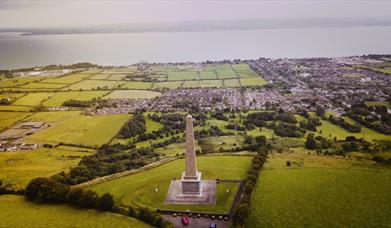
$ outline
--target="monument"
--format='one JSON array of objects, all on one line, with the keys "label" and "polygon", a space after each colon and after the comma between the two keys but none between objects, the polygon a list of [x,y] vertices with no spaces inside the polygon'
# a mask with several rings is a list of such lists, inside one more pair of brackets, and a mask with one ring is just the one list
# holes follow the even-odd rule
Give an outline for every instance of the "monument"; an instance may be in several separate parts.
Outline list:
[{"label": "monument", "polygon": [[210,205],[216,203],[216,180],[201,180],[201,172],[197,171],[197,167],[195,149],[195,144],[193,128],[193,119],[190,114],[186,116],[186,141],[185,164],[185,169],[183,172],[180,180],[172,180],[166,197],[165,204],[183,204],[192,205],[190,204],[199,205]]}]

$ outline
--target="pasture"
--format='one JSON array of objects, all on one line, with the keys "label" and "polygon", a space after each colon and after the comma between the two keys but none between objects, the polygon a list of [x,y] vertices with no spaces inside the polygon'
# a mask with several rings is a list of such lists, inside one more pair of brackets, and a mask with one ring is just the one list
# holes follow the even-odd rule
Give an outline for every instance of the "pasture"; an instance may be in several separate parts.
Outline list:
[{"label": "pasture", "polygon": [[[106,192],[113,194],[116,202],[123,205],[147,206],[152,208],[181,209],[204,210],[220,212],[227,212],[231,206],[238,184],[217,184],[217,201],[216,205],[201,206],[169,205],[164,205],[164,201],[169,187],[170,180],[175,177],[179,179],[184,168],[184,160],[182,159],[173,161],[152,169],[131,175],[95,185],[87,188],[97,191],[100,194]],[[246,175],[246,173],[251,161],[251,157],[233,156],[203,156],[197,158],[198,169],[202,172],[203,179],[214,179],[218,178],[225,179],[243,179]]]},{"label": "pasture", "polygon": [[32,110],[32,107],[22,106],[6,105],[0,105],[0,111],[9,111],[18,112],[16,111],[21,112],[28,112]]},{"label": "pasture", "polygon": [[247,64],[233,64],[232,67],[236,73],[237,73],[240,78],[252,78],[259,77],[259,75],[251,69],[249,65]]},{"label": "pasture", "polygon": [[63,88],[67,86],[67,84],[48,83],[29,83],[29,84],[21,86],[18,88],[31,89],[59,89]]},{"label": "pasture", "polygon": [[245,87],[248,86],[262,86],[268,83],[262,78],[260,77],[255,77],[253,78],[248,78],[240,79],[240,81],[241,85]]},{"label": "pasture", "polygon": [[54,94],[52,93],[30,93],[20,98],[13,103],[13,105],[28,106],[35,106],[39,105],[45,100],[49,98]]},{"label": "pasture", "polygon": [[25,141],[30,142],[56,144],[60,143],[79,144],[91,146],[99,146],[110,141],[118,132],[122,126],[130,117],[130,115],[120,115],[98,116],[88,116],[80,115],[63,121],[58,124],[42,130],[25,138]]},{"label": "pasture", "polygon": [[227,79],[223,80],[223,86],[226,88],[236,87],[240,87],[241,85],[240,86],[240,81],[237,79]]},{"label": "pasture", "polygon": [[117,99],[121,99],[125,98],[130,99],[151,99],[160,96],[161,94],[162,93],[153,91],[145,90],[114,90],[114,91],[105,96],[104,98]]},{"label": "pasture", "polygon": [[145,89],[143,90],[151,89],[153,84],[152,82],[143,82],[133,81],[129,81],[122,85],[123,88],[132,89]]},{"label": "pasture", "polygon": [[173,89],[178,88],[185,82],[181,81],[170,81],[166,82],[157,82],[153,84],[153,89],[159,89],[164,88]]},{"label": "pasture", "polygon": [[5,129],[12,126],[17,122],[25,118],[29,115],[31,115],[30,113],[22,112],[0,112],[0,132]]},{"label": "pasture", "polygon": [[168,81],[174,81],[191,80],[199,80],[199,76],[197,71],[170,71],[168,74]]},{"label": "pasture", "polygon": [[50,83],[67,84],[71,84],[76,83],[83,80],[84,79],[90,76],[90,74],[76,73],[77,74],[72,74],[64,76],[57,77],[48,79],[46,79],[40,82],[46,83]]},{"label": "pasture", "polygon": [[[391,201],[391,195],[389,191],[391,187],[391,168],[375,165],[370,162],[349,160],[339,157],[309,155],[304,151],[293,153],[274,154],[270,156],[261,174],[252,197],[251,214],[246,223],[246,227],[387,227],[391,222],[391,204],[387,203]],[[290,168],[285,164],[288,160],[291,164]]]},{"label": "pasture", "polygon": [[66,228],[75,227],[93,227],[97,228],[116,227],[139,227],[141,228],[150,226],[138,220],[122,215],[106,212],[100,212],[96,210],[77,209],[69,206],[63,205],[39,204],[27,201],[23,196],[9,195],[2,195],[0,198],[0,219],[0,227],[29,227],[33,228],[44,227],[62,227]]},{"label": "pasture", "polygon": [[200,80],[204,80],[207,79],[205,80],[212,79],[217,79],[217,76],[215,72],[213,71],[199,71]]},{"label": "pasture", "polygon": [[181,87],[184,88],[195,88],[199,87],[199,82],[201,81],[196,80],[194,81],[185,81],[182,85]]},{"label": "pasture", "polygon": [[219,88],[223,87],[222,82],[222,80],[203,80],[199,81],[199,87],[203,88],[204,87],[215,87]]},{"label": "pasture", "polygon": [[239,77],[237,75],[232,69],[230,64],[220,64],[216,65],[211,65],[206,68],[210,71],[215,71],[218,77],[218,79],[230,79]]},{"label": "pasture", "polygon": [[51,149],[45,148],[39,148],[31,151],[3,152],[0,153],[0,179],[5,183],[15,184],[20,187],[24,187],[28,184],[30,180],[36,177],[48,177],[62,171],[67,172],[72,167],[78,164],[82,157],[93,154],[94,152],[90,150],[82,149],[72,151],[67,149],[55,148]]},{"label": "pasture", "polygon": [[65,89],[78,90],[90,90],[109,89],[113,89],[118,88],[125,82],[120,81],[116,81],[98,80],[85,80],[80,82],[79,82],[68,87]]},{"label": "pasture", "polygon": [[82,101],[89,101],[93,99],[94,98],[98,98],[108,94],[108,91],[72,91],[68,92],[61,92],[55,93],[52,97],[42,103],[48,107],[52,106],[56,107],[57,106],[62,106],[63,103],[68,100],[72,99]]},{"label": "pasture", "polygon": [[10,79],[2,80],[1,79],[0,88],[10,87],[14,87],[22,85],[33,82],[37,82],[41,80],[46,77],[36,76],[27,76],[23,77],[14,78]]}]

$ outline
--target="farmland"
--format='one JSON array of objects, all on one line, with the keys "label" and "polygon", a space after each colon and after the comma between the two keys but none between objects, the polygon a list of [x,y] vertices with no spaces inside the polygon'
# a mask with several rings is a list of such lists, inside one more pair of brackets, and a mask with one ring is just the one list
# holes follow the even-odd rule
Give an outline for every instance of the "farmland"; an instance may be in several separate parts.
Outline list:
[{"label": "farmland", "polygon": [[39,105],[45,100],[49,98],[54,94],[52,93],[30,93],[20,98],[13,103],[13,105],[28,106],[35,106]]},{"label": "farmland", "polygon": [[117,99],[121,99],[125,98],[132,99],[149,99],[154,98],[161,95],[161,93],[153,91],[143,90],[116,90],[112,92],[104,97],[104,98]]},{"label": "farmland", "polygon": [[119,81],[115,81],[97,80],[85,80],[78,83],[74,84],[69,87],[69,89],[74,90],[81,90],[108,89],[112,89],[120,87],[123,83],[124,82]]},{"label": "farmland", "polygon": [[26,141],[31,142],[36,142],[54,144],[62,143],[77,144],[92,146],[97,146],[109,142],[117,133],[122,125],[127,121],[130,116],[126,115],[99,116],[95,117],[89,116],[84,116],[80,115],[63,121],[57,125],[51,127],[38,132],[26,138]]},{"label": "farmland", "polygon": [[[390,204],[384,203],[391,200],[391,195],[388,190],[391,186],[391,169],[386,167],[380,167],[367,162],[353,161],[341,158],[317,156],[298,151],[294,153],[275,154],[270,157],[265,168],[262,172],[253,197],[251,216],[248,220],[246,226],[251,227],[304,227],[342,227],[346,226],[353,227],[386,227],[385,225],[390,223],[391,209]],[[288,160],[293,164],[289,167],[285,164]]]},{"label": "farmland", "polygon": [[51,83],[68,84],[72,84],[80,81],[90,76],[90,74],[84,74],[76,73],[78,74],[73,74],[65,76],[58,77],[49,79],[42,80],[41,82],[46,83]]},{"label": "farmland", "polygon": [[[100,193],[109,192],[114,195],[115,200],[122,205],[131,205],[146,206],[154,208],[190,208],[194,210],[213,210],[219,212],[227,212],[232,202],[237,185],[225,184],[217,184],[217,202],[215,206],[176,206],[163,204],[169,186],[170,180],[175,177],[179,178],[184,168],[184,160],[177,160],[158,167],[139,173],[88,187]],[[250,157],[230,156],[206,156],[197,158],[198,168],[202,171],[203,179],[213,179],[217,178],[226,179],[242,179],[245,175],[250,163]],[[227,194],[226,189],[231,189]],[[154,191],[157,187],[158,191]],[[224,164],[230,164],[229,166]]]},{"label": "farmland", "polygon": [[47,107],[52,106],[62,106],[63,103],[68,100],[75,99],[73,100],[85,101],[89,101],[93,99],[94,98],[98,98],[103,96],[107,94],[109,92],[105,91],[72,91],[68,92],[60,92],[56,93],[51,97],[47,100],[42,103]]},{"label": "farmland", "polygon": [[0,209],[2,212],[0,215],[0,227],[61,227],[117,227],[150,227],[150,226],[132,218],[126,216],[105,212],[99,212],[95,210],[89,210],[77,209],[63,205],[41,205],[26,201],[23,196],[3,195],[0,198]]},{"label": "farmland", "polygon": [[4,129],[9,127],[13,125],[17,122],[25,118],[30,115],[29,113],[21,112],[0,112],[0,131],[4,130]]},{"label": "farmland", "polygon": [[25,187],[32,178],[39,177],[46,177],[51,176],[61,171],[68,171],[71,167],[76,166],[83,156],[92,155],[93,151],[84,149],[71,150],[59,147],[54,149],[40,148],[32,151],[10,152],[0,152],[0,179],[5,183],[15,184],[20,187]]}]

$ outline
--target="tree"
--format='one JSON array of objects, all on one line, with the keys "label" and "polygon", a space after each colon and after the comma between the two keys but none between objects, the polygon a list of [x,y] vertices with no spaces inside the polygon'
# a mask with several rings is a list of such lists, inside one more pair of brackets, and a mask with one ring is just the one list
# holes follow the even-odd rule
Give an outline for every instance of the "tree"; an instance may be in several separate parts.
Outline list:
[{"label": "tree", "polygon": [[138,215],[137,211],[133,206],[129,206],[128,211],[128,215],[132,217],[137,217]]},{"label": "tree", "polygon": [[97,207],[99,210],[106,211],[111,211],[113,209],[114,205],[114,200],[112,195],[108,193],[106,193],[101,196],[101,198],[100,196],[97,202]]},{"label": "tree", "polygon": [[321,117],[324,117],[325,113],[325,109],[322,107],[318,105],[317,107],[316,105],[316,114]]},{"label": "tree", "polygon": [[240,204],[236,210],[234,219],[234,223],[236,224],[243,225],[246,219],[250,212],[249,206],[246,204],[242,204],[244,203]]},{"label": "tree", "polygon": [[307,136],[306,142],[305,143],[305,147],[308,149],[312,149],[310,150],[316,149],[317,145],[317,144],[314,138],[314,134],[313,133],[309,133]]},{"label": "tree", "polygon": [[35,200],[39,202],[64,202],[66,198],[66,196],[70,188],[67,186],[54,181],[48,178],[44,178],[40,177],[38,178],[32,179],[26,188],[25,193],[26,198],[30,200]]}]

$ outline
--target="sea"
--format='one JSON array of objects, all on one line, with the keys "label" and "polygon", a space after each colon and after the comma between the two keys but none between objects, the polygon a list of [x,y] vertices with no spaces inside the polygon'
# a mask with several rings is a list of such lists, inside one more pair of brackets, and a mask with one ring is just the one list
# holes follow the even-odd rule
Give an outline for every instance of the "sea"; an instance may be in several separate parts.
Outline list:
[{"label": "sea", "polygon": [[256,59],[261,57],[272,58],[338,57],[371,54],[391,54],[391,27],[381,26],[372,26],[368,27],[311,28],[273,29],[266,29],[242,31],[162,32],[134,33],[71,34],[51,35],[23,35],[16,33],[0,33],[0,69],[8,69],[56,64],[68,64],[80,62],[89,62],[101,65],[128,65],[142,61],[166,63],[171,62],[199,62],[207,60],[244,59]]}]

